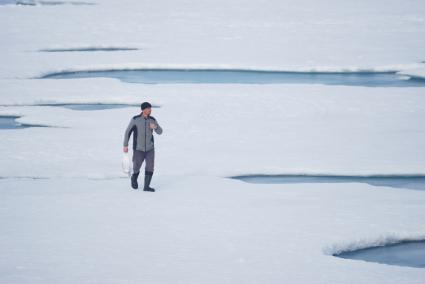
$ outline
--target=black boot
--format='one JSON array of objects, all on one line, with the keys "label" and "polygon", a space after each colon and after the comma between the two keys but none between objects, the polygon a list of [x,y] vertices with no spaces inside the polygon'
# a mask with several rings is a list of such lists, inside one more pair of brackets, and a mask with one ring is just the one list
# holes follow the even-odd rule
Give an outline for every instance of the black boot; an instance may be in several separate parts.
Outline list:
[{"label": "black boot", "polygon": [[138,178],[139,172],[137,173],[133,173],[131,177],[131,185],[133,189],[138,189],[138,184],[137,180]]},{"label": "black boot", "polygon": [[153,172],[145,171],[144,187],[143,191],[155,192],[155,189],[150,187],[150,185],[149,187],[152,178]]}]

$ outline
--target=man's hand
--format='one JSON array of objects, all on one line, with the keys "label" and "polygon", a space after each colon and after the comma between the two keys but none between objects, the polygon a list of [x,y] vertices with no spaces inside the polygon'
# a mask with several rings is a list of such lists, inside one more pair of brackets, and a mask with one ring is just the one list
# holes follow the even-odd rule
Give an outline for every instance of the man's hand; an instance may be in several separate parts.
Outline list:
[{"label": "man's hand", "polygon": [[152,129],[156,129],[157,127],[158,126],[154,123],[150,123],[150,128]]},{"label": "man's hand", "polygon": [[126,153],[128,152],[128,147],[123,147],[123,152]]}]

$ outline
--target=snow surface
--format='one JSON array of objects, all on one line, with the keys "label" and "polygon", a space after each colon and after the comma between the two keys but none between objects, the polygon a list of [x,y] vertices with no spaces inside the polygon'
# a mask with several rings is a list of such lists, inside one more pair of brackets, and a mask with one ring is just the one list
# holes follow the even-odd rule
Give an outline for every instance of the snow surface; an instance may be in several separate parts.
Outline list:
[{"label": "snow surface", "polygon": [[[377,88],[313,85],[286,85],[200,84],[152,85],[130,84],[107,78],[79,79],[34,79],[51,72],[86,69],[164,67],[209,67],[304,71],[354,71],[358,70],[399,71],[404,74],[424,76],[425,6],[422,1],[314,1],[310,0],[292,1],[166,1],[106,0],[90,6],[68,5],[22,6],[0,5],[0,62],[0,115],[18,115],[18,122],[56,126],[51,128],[34,128],[0,131],[0,283],[424,283],[425,270],[335,258],[332,253],[404,240],[425,238],[425,192],[357,184],[293,184],[277,185],[249,184],[225,177],[250,174],[330,174],[353,175],[390,174],[425,174],[425,98],[423,88]],[[130,118],[140,111],[137,107],[84,112],[50,106],[30,106],[51,103],[114,103],[138,104],[145,100],[159,106],[152,113],[164,129],[163,135],[156,137],[156,162],[152,186],[158,190],[153,194],[130,190],[129,182],[121,168],[123,134]],[[132,47],[140,50],[109,52],[43,52],[39,50],[102,46]]]}]

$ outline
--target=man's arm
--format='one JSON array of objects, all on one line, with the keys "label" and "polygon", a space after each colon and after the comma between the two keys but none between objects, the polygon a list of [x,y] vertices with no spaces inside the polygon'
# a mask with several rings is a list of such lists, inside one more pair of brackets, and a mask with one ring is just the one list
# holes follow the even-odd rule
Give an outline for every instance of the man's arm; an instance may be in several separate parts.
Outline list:
[{"label": "man's arm", "polygon": [[154,129],[157,134],[160,135],[162,134],[163,130],[161,126],[159,125],[157,121],[156,122],[156,126],[158,126]]},{"label": "man's arm", "polygon": [[[151,116],[150,118],[151,118],[150,128],[154,130],[158,135],[162,134],[163,130],[155,118]],[[153,121],[154,123],[151,122]]]},{"label": "man's arm", "polygon": [[124,148],[124,152],[127,152],[128,150],[128,144],[131,133],[134,131],[134,127],[136,127],[134,121],[134,119],[131,119],[127,128],[125,132],[123,144]]}]

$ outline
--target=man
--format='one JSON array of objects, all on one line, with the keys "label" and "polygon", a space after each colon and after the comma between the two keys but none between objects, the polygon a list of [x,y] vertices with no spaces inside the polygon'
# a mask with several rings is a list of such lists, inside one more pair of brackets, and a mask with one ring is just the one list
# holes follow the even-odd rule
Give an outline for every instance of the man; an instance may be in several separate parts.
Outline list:
[{"label": "man", "polygon": [[138,185],[137,180],[143,161],[146,160],[144,186],[143,190],[146,191],[155,192],[154,188],[149,187],[153,174],[155,153],[153,131],[160,135],[163,131],[154,117],[150,116],[151,112],[151,104],[147,102],[141,103],[141,114],[134,116],[131,120],[125,132],[124,141],[124,146],[123,150],[126,154],[128,151],[128,144],[131,134],[133,134],[133,173],[131,177],[131,185],[133,189],[137,189]]}]

